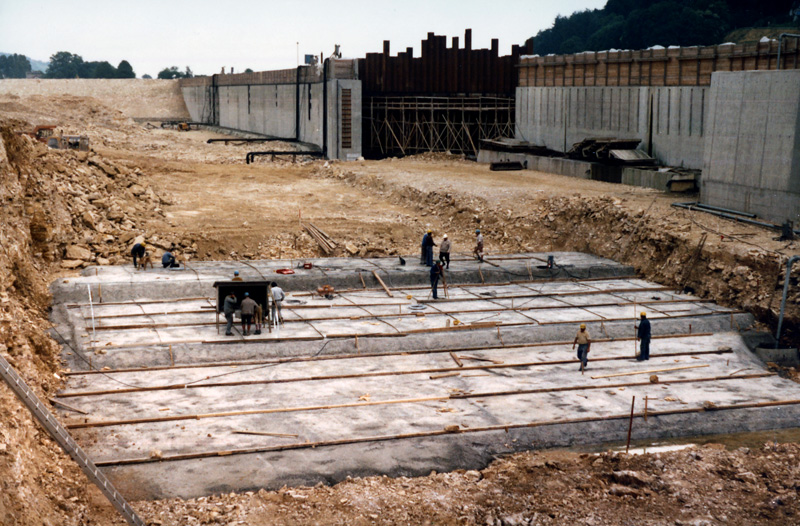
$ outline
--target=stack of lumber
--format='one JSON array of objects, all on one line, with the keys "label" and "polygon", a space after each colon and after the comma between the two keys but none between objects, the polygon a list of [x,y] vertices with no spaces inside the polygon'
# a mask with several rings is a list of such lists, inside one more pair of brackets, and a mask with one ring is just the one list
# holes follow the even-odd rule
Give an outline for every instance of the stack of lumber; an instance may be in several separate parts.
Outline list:
[{"label": "stack of lumber", "polygon": [[303,223],[303,227],[318,244],[322,248],[323,252],[327,255],[334,251],[338,245],[330,236],[311,223]]}]

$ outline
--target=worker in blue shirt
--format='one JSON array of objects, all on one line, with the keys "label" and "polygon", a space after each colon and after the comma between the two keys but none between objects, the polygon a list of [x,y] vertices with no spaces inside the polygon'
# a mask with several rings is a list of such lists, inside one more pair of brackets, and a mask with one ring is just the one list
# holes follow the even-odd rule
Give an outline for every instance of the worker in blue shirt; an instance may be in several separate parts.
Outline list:
[{"label": "worker in blue shirt", "polygon": [[433,254],[433,248],[436,244],[433,239],[433,235],[432,230],[428,230],[426,237],[423,238],[423,246],[422,246],[424,254],[424,264],[428,266],[432,266],[434,261]]}]

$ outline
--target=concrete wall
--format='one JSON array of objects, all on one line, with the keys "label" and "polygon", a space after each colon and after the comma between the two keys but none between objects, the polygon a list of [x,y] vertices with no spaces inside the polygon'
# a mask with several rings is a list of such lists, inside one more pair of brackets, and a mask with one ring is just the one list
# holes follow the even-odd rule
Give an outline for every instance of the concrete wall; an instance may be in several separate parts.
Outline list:
[{"label": "concrete wall", "polygon": [[[192,120],[279,138],[293,139],[323,149],[323,125],[327,124],[327,154],[329,158],[356,159],[361,156],[361,106],[362,100],[361,81],[350,78],[330,78],[337,75],[356,76],[346,68],[351,61],[335,61],[330,63],[327,84],[327,113],[323,112],[324,86],[321,69],[286,70],[248,74],[215,76],[217,83],[213,86],[211,78],[191,79],[182,83],[181,89]],[[213,100],[214,92],[217,97],[216,112]]]},{"label": "concrete wall", "polygon": [[573,144],[589,137],[637,138],[642,141],[638,149],[650,152],[664,164],[689,168],[701,169],[703,161],[703,147],[704,117],[707,111],[707,87],[677,87],[519,87],[516,93],[516,138],[564,152],[570,149]]},{"label": "concrete wall", "polygon": [[701,181],[701,203],[757,214],[761,217],[780,223],[788,219],[800,224],[800,71],[796,70],[778,71],[722,72],[713,74],[710,95],[710,113],[707,123],[704,166]]},{"label": "concrete wall", "polygon": [[129,118],[177,120],[190,117],[177,80],[143,79],[2,79],[0,83],[0,93],[27,96],[33,95],[52,96],[68,95],[94,98],[113,109],[119,110]]}]

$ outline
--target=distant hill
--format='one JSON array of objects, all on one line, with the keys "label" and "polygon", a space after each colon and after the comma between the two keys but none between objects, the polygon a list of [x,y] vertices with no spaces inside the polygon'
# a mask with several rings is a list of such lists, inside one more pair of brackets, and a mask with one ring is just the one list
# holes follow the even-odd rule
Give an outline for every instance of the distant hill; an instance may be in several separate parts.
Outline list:
[{"label": "distant hill", "polygon": [[551,27],[540,32],[533,37],[534,52],[541,55],[578,53],[584,51],[599,51],[613,49],[644,49],[655,45],[668,46],[672,45],[683,46],[719,44],[731,39],[727,36],[736,29],[740,30],[733,40],[760,39],[746,30],[759,27],[797,27],[799,21],[789,13],[800,7],[800,0],[626,0],[608,0],[602,9],[578,11],[569,16],[558,16]]},{"label": "distant hill", "polygon": [[[38,71],[45,72],[50,62],[41,61],[37,60],[27,57],[31,65],[32,71]],[[10,55],[13,53],[0,52],[0,56],[5,56]]]}]

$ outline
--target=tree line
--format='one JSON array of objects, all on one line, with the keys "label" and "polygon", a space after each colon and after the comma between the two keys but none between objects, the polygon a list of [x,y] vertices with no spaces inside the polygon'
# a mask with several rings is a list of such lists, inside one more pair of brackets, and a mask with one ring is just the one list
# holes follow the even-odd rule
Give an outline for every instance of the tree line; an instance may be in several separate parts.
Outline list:
[{"label": "tree line", "polygon": [[8,55],[0,56],[0,78],[26,78],[26,74],[32,70],[30,62],[26,56],[17,54]]},{"label": "tree line", "polygon": [[64,51],[60,51],[51,56],[49,65],[44,75],[45,78],[93,78],[97,79],[128,78],[137,78],[131,65],[127,60],[123,60],[115,67],[107,61],[86,61],[79,55]]},{"label": "tree line", "polygon": [[577,12],[567,17],[558,16],[551,28],[541,31],[534,38],[534,51],[541,55],[552,54],[566,54],[613,49],[644,49],[656,45],[667,46],[672,45],[683,46],[719,44],[730,31],[742,27],[762,26],[792,23],[790,11],[797,0],[774,0],[758,2],[746,0],[608,0],[604,8]]}]

